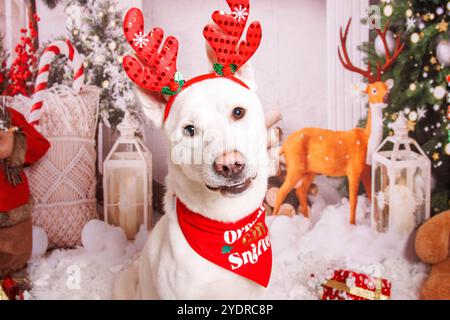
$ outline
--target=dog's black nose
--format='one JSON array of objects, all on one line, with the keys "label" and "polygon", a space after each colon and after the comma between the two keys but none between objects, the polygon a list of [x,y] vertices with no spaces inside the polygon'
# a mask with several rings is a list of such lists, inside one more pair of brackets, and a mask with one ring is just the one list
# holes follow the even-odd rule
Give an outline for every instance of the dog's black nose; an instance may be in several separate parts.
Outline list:
[{"label": "dog's black nose", "polygon": [[222,176],[226,178],[233,178],[237,177],[244,171],[245,167],[245,161],[243,156],[240,152],[235,151],[226,153],[216,159],[213,165],[215,172]]}]

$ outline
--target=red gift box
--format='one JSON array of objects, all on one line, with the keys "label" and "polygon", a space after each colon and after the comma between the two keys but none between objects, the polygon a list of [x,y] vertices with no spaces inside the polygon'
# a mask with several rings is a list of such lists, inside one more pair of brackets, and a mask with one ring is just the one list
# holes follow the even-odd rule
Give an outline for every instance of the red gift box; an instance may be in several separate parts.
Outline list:
[{"label": "red gift box", "polygon": [[389,300],[391,293],[391,284],[388,280],[346,270],[336,270],[333,276],[322,284],[323,290],[322,300]]},{"label": "red gift box", "polygon": [[10,277],[8,277],[1,281],[0,282],[0,300],[24,300],[23,291],[17,284],[15,280]]}]

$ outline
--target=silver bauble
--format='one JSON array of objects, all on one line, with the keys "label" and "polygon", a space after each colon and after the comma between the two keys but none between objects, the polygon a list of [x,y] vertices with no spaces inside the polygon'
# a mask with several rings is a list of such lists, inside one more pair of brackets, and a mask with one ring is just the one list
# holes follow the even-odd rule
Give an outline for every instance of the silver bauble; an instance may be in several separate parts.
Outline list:
[{"label": "silver bauble", "polygon": [[441,40],[438,44],[436,50],[436,56],[440,64],[445,66],[448,67],[450,66],[450,41],[446,40]]},{"label": "silver bauble", "polygon": [[[382,40],[379,35],[378,35],[375,40],[375,48],[377,56],[381,57],[385,57],[386,51],[385,53],[385,48]],[[394,33],[390,31],[388,31],[386,35],[386,41],[390,52],[392,55],[394,48],[395,44]]]}]

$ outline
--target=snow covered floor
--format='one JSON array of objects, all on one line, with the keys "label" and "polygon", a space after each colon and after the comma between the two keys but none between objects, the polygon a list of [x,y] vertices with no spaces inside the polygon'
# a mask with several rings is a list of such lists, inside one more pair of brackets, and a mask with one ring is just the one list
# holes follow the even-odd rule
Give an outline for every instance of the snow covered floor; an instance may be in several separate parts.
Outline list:
[{"label": "snow covered floor", "polygon": [[[319,195],[314,199],[311,220],[300,216],[292,217],[269,217],[267,222],[271,232],[274,262],[271,281],[263,299],[320,299],[318,292],[319,282],[334,270],[343,268],[383,277],[392,282],[392,299],[417,299],[420,285],[428,273],[428,266],[414,260],[412,240],[392,235],[378,234],[370,229],[369,204],[366,198],[360,196],[358,205],[357,226],[349,226],[349,208],[347,199],[340,199],[335,191],[336,187],[327,180],[318,179]],[[71,250],[56,250],[45,257],[36,259],[29,264],[28,270],[33,286],[30,298],[37,299],[110,299],[113,282],[116,274],[133,260],[145,242],[146,234],[142,231],[134,243],[127,242],[119,229],[110,229],[89,240],[90,247]]]}]

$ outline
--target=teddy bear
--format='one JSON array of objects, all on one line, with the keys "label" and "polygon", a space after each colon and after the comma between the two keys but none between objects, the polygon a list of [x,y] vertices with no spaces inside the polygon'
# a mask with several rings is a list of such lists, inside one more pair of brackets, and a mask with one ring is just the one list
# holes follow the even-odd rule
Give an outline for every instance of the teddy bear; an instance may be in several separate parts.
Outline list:
[{"label": "teddy bear", "polygon": [[416,252],[420,259],[427,263],[432,264],[431,272],[429,276],[425,281],[422,286],[420,294],[420,298],[426,300],[450,300],[450,214],[450,210],[433,217],[424,223],[419,229],[416,236],[415,244]]},{"label": "teddy bear", "polygon": [[44,156],[50,147],[50,143],[32,126],[25,119],[22,114],[6,106],[5,99],[0,100],[0,278],[10,275],[24,267],[31,256],[32,248],[32,220],[31,216],[33,203],[25,173],[22,167],[31,165]]}]

